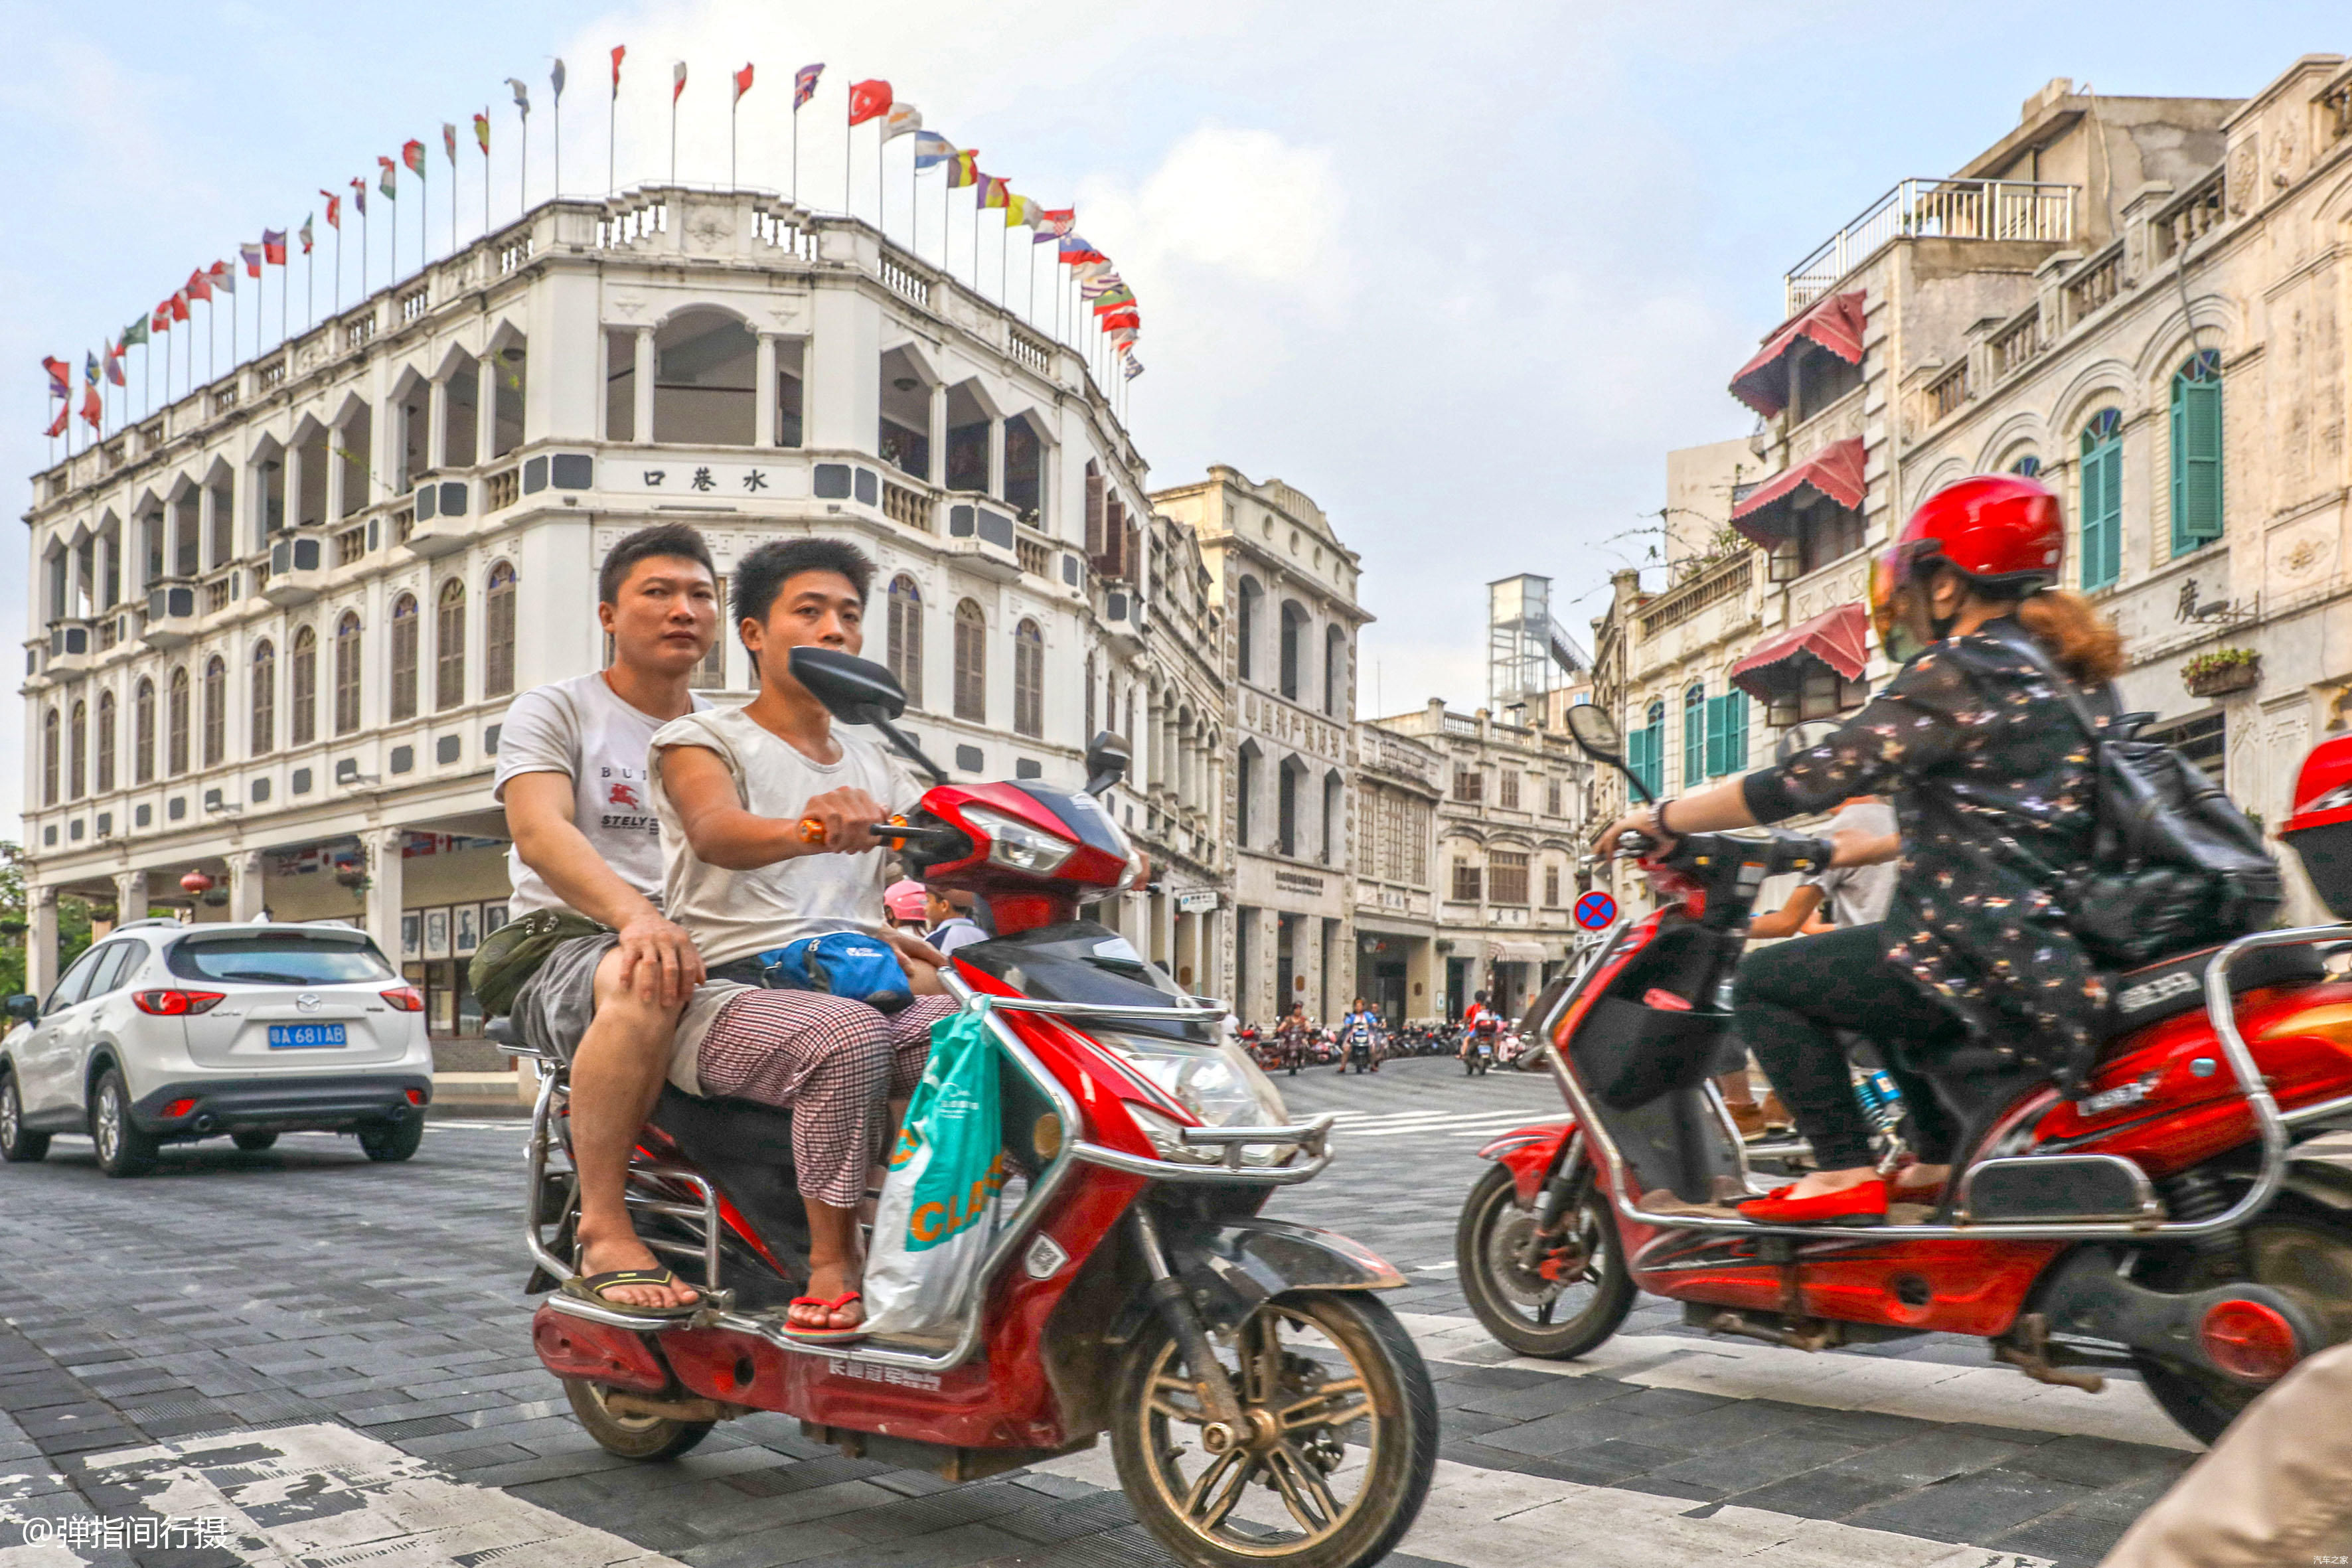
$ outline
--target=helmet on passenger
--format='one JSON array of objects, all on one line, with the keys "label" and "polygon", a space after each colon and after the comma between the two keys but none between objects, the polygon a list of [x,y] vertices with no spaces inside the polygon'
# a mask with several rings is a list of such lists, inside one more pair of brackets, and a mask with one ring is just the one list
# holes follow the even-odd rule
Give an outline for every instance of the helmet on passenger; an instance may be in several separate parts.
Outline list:
[{"label": "helmet on passenger", "polygon": [[2063,526],[2057,496],[2036,480],[2014,474],[1974,476],[1941,489],[1925,500],[1874,565],[1871,586],[1871,618],[1882,647],[1887,647],[1894,625],[1895,591],[1908,582],[1924,581],[1938,563],[1952,567],[1989,597],[2017,598],[2058,582],[2063,552]]}]

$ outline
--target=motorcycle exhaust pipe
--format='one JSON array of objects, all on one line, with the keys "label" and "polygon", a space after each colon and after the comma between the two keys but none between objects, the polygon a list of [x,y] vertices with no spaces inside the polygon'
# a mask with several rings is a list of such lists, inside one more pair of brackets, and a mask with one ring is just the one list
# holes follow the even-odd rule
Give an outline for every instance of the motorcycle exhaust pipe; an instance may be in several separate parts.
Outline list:
[{"label": "motorcycle exhaust pipe", "polygon": [[208,1112],[198,1115],[191,1124],[194,1131],[201,1134],[208,1133],[214,1131],[217,1123],[214,1115]]}]

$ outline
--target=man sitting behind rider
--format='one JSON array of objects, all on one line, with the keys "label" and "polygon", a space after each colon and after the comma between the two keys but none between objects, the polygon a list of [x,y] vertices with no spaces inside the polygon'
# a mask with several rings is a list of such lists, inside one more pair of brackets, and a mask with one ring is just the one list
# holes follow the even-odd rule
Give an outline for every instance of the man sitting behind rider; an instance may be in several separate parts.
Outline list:
[{"label": "man sitting behind rider", "polygon": [[676,1017],[705,972],[692,940],[658,908],[663,858],[647,795],[647,745],[662,724],[705,705],[689,689],[690,678],[719,634],[715,578],[707,545],[692,527],[674,522],[635,531],[612,547],[600,572],[598,617],[614,647],[611,668],[535,688],[514,699],[504,717],[495,784],[511,837],[509,913],[518,920],[540,910],[570,911],[610,930],[560,944],[519,991],[509,1010],[527,1044],[571,1056],[571,1141],[579,1179],[582,1279],[565,1288],[617,1307],[677,1310],[697,1300],[637,1238],[624,1197],[629,1151],[664,1081]]},{"label": "man sitting behind rider", "polygon": [[[920,792],[872,739],[834,727],[829,711],[791,674],[788,654],[796,646],[858,653],[872,563],[850,544],[818,538],[772,542],[745,555],[733,574],[739,633],[757,668],[761,689],[745,708],[689,713],[654,735],[654,805],[660,819],[667,910],[693,934],[713,973],[678,1024],[670,1079],[689,1092],[792,1106],[794,1167],[812,1227],[809,1293],[792,1305],[789,1332],[820,1341],[854,1337],[862,1321],[857,1207],[887,1125],[886,1100],[904,1100],[921,1079],[932,1024],[953,1008],[937,991],[937,951],[889,927],[885,911],[886,855],[870,828],[914,805]],[[758,979],[759,956],[799,938],[847,931],[885,937],[907,963],[918,997],[888,1017],[861,1001],[813,991],[753,989],[732,981]],[[814,842],[802,832],[804,818],[822,826]]]},{"label": "man sitting behind rider", "polygon": [[1473,1001],[1461,1016],[1462,1040],[1457,1055],[1465,1059],[1470,1057],[1481,1037],[1492,1042],[1499,1036],[1502,1026],[1502,1018],[1488,1006],[1489,994],[1483,990],[1475,993]]}]

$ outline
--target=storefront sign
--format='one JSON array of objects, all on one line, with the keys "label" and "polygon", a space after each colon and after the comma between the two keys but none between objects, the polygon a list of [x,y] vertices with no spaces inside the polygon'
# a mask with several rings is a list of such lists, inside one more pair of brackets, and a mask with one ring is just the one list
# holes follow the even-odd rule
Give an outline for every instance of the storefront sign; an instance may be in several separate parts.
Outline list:
[{"label": "storefront sign", "polygon": [[1174,896],[1175,910],[1180,913],[1201,913],[1213,910],[1219,907],[1220,896],[1217,890],[1213,889],[1181,890]]}]

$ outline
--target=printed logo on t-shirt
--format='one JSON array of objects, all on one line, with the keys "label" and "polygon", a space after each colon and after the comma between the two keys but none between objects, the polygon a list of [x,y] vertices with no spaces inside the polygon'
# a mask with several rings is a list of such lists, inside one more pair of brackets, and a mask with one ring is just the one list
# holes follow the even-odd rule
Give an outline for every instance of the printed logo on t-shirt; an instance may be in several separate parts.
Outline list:
[{"label": "printed logo on t-shirt", "polygon": [[615,806],[642,810],[645,805],[638,797],[635,786],[629,784],[614,783],[608,785],[607,796],[609,804]]},{"label": "printed logo on t-shirt", "polygon": [[606,810],[600,814],[600,826],[606,830],[658,835],[658,818],[647,811],[647,804],[642,795],[642,773],[639,769],[606,764],[598,770],[604,784]]}]

